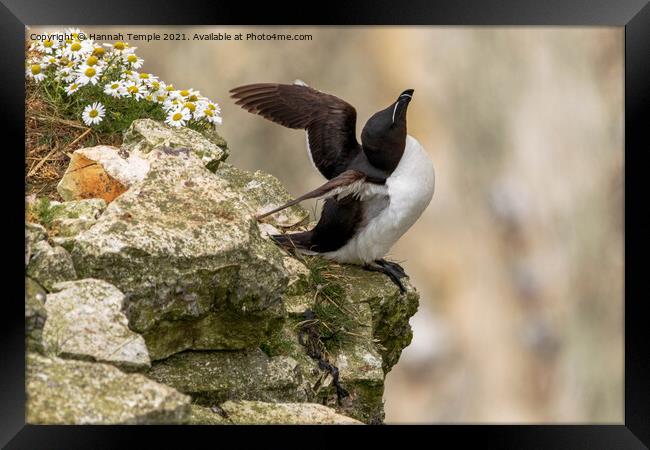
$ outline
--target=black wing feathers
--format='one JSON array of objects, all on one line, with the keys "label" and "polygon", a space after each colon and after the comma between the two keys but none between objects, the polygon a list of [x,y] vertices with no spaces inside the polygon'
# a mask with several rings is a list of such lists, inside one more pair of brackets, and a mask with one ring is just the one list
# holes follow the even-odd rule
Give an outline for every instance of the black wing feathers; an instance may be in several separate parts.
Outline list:
[{"label": "black wing feathers", "polygon": [[356,137],[356,110],[348,103],[332,95],[323,93],[307,86],[299,85],[261,83],[237,87],[230,91],[233,98],[237,100],[236,104],[250,112],[287,127],[297,129],[305,129],[309,137],[309,145],[314,163],[318,169],[326,178],[331,179],[342,173],[361,150]]}]

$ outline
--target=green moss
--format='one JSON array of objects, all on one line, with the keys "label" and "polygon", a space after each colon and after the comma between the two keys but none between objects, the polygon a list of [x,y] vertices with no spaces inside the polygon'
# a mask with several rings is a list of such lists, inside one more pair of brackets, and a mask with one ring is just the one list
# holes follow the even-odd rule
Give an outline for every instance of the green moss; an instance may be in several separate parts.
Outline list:
[{"label": "green moss", "polygon": [[42,197],[34,202],[29,209],[28,213],[32,215],[36,220],[37,222],[46,227],[49,227],[59,211],[63,208],[61,205],[53,204],[51,203],[50,199],[46,197]]}]

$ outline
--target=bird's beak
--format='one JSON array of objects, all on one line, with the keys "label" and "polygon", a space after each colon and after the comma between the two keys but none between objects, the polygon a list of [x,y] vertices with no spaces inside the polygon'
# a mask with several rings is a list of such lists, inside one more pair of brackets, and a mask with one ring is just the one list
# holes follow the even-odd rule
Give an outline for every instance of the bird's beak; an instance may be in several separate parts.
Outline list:
[{"label": "bird's beak", "polygon": [[399,96],[395,103],[394,109],[393,118],[392,122],[394,123],[398,120],[402,118],[406,113],[407,108],[412,98],[414,91],[413,89],[407,89]]}]

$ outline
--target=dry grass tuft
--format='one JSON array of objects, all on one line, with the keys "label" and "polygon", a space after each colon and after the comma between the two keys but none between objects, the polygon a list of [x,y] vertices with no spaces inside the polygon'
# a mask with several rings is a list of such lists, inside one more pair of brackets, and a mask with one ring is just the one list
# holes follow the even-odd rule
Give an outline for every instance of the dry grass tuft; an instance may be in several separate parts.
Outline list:
[{"label": "dry grass tuft", "polygon": [[109,134],[99,133],[83,124],[84,122],[65,119],[58,112],[54,105],[47,101],[37,83],[26,79],[25,114],[25,147],[26,157],[25,161],[26,195],[34,194],[40,196],[45,196],[53,200],[62,200],[56,190],[56,186],[62,177],[68,165],[71,153],[80,148],[101,144],[120,146],[122,139],[121,134],[117,133]]}]

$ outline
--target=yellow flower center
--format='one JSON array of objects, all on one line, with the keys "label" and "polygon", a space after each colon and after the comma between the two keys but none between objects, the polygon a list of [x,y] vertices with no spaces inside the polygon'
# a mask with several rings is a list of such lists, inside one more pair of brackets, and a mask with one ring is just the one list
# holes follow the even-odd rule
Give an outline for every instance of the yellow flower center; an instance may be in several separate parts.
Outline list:
[{"label": "yellow flower center", "polygon": [[170,92],[174,90],[174,89],[173,85],[169,84],[171,85],[166,86],[165,90],[168,92]]},{"label": "yellow flower center", "polygon": [[136,55],[134,54],[130,54],[127,56],[127,60],[129,63],[133,63],[137,62],[138,59]]},{"label": "yellow flower center", "polygon": [[78,42],[74,42],[70,47],[72,51],[79,51],[81,48],[81,44]]},{"label": "yellow flower center", "polygon": [[117,50],[124,50],[127,44],[121,41],[117,41],[114,45],[114,48]]},{"label": "yellow flower center", "polygon": [[84,75],[90,78],[94,77],[96,75],[96,71],[94,68],[90,67],[84,71]]},{"label": "yellow flower center", "polygon": [[188,102],[183,106],[192,112],[194,112],[196,108],[195,104],[190,102]]},{"label": "yellow flower center", "polygon": [[209,105],[208,103],[208,109],[211,110],[215,110],[215,106],[214,105],[210,103]]},{"label": "yellow flower center", "polygon": [[140,73],[139,76],[140,79],[149,79],[149,74],[147,73]]},{"label": "yellow flower center", "polygon": [[46,40],[44,40],[43,43],[44,47],[49,48],[53,47],[54,42],[48,39]]},{"label": "yellow flower center", "polygon": [[35,75],[39,74],[41,71],[41,66],[38,64],[34,64],[33,66],[32,64],[30,69],[32,74]]},{"label": "yellow flower center", "polygon": [[213,112],[209,109],[206,109],[204,112],[206,116],[212,117],[213,116]]},{"label": "yellow flower center", "polygon": [[94,109],[90,111],[89,114],[90,117],[93,118],[97,117],[99,113],[98,112],[98,111]]},{"label": "yellow flower center", "polygon": [[101,47],[96,47],[93,51],[93,55],[95,55],[99,57],[103,56],[105,53],[105,49]]},{"label": "yellow flower center", "polygon": [[120,86],[119,85],[118,83],[114,83],[109,87],[112,89],[116,89]]},{"label": "yellow flower center", "polygon": [[86,60],[87,65],[92,66],[96,65],[98,61],[98,58],[95,56],[90,56],[87,61]]},{"label": "yellow flower center", "polygon": [[151,83],[152,88],[156,90],[157,90],[161,87],[160,86],[159,82],[155,81]]},{"label": "yellow flower center", "polygon": [[132,94],[138,93],[139,91],[138,87],[136,86],[131,86],[128,88],[128,92]]},{"label": "yellow flower center", "polygon": [[187,90],[181,90],[180,93],[181,96],[185,97],[189,95],[189,91]]},{"label": "yellow flower center", "polygon": [[182,118],[182,114],[180,113],[176,113],[172,116],[172,120],[174,121],[178,121]]},{"label": "yellow flower center", "polygon": [[198,99],[199,98],[195,95],[190,95],[192,96],[189,96],[188,100],[192,102],[196,102]]},{"label": "yellow flower center", "polygon": [[158,94],[157,99],[159,102],[163,102],[164,101],[166,97],[163,95],[159,95]]}]

